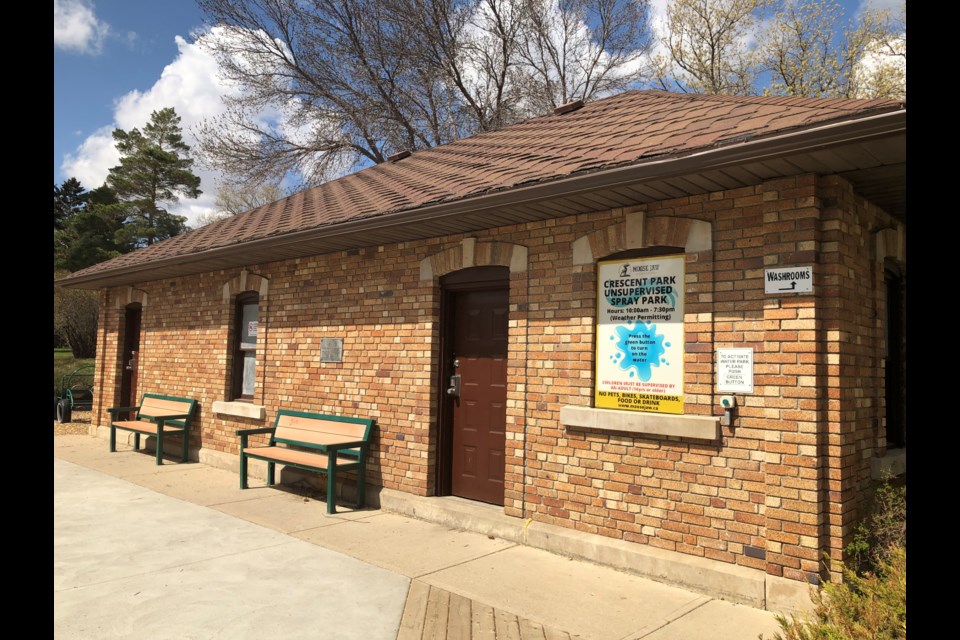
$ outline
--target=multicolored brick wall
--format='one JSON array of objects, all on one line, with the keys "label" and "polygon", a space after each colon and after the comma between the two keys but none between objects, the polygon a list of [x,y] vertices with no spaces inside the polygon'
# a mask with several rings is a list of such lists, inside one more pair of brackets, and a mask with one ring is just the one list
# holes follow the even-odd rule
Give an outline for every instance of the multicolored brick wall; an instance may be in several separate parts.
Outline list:
[{"label": "multicolored brick wall", "polygon": [[824,418],[827,429],[820,433],[823,454],[820,469],[823,480],[821,494],[825,518],[823,533],[825,544],[823,550],[833,559],[829,572],[837,580],[842,573],[836,560],[842,557],[842,549],[850,541],[854,526],[863,514],[864,499],[871,484],[871,459],[886,452],[884,332],[885,305],[883,256],[877,256],[877,232],[891,226],[890,217],[855,193],[847,182],[837,177],[825,177],[818,183],[818,196],[823,204],[822,263],[821,325],[827,351],[823,378],[827,397]]},{"label": "multicolored brick wall", "polygon": [[[470,233],[473,264],[510,264],[510,245],[526,248],[525,267],[511,269],[505,508],[506,514],[753,568],[797,580],[817,579],[822,551],[837,554],[849,536],[882,432],[882,269],[870,253],[870,230],[890,219],[855,195],[843,179],[806,176],[645,205]],[[269,281],[261,300],[256,402],[267,407],[264,421],[214,414],[213,403],[227,399],[231,359],[228,348],[235,306],[223,287],[238,278],[238,268],[102,291],[96,414],[105,426],[104,408],[118,403],[123,304],[135,298],[143,300],[139,389],[197,398],[200,407],[191,446],[237,455],[236,429],[271,424],[279,408],[362,415],[378,420],[367,481],[418,495],[434,495],[437,460],[441,291],[438,276],[464,262],[466,236],[458,235],[245,267],[249,274]],[[720,415],[714,375],[717,348],[753,347],[756,392],[742,396],[735,418],[717,441],[568,429],[560,421],[561,406],[592,404],[597,263],[574,264],[574,242],[590,235],[594,253],[622,248],[626,215],[642,212],[646,246],[683,244],[684,219],[710,223],[710,249],[686,252],[685,414]],[[764,294],[764,268],[813,265],[814,294],[776,297]],[[322,338],[343,338],[343,362],[319,362]],[[421,263],[433,257],[433,276],[421,279]]]}]

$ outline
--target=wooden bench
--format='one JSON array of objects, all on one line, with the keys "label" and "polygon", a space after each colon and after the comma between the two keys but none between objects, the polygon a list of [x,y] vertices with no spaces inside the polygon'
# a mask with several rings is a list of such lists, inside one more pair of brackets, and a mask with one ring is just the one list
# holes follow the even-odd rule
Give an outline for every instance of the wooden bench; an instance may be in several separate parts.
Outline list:
[{"label": "wooden bench", "polygon": [[[369,442],[374,420],[287,410],[280,410],[273,427],[241,430],[236,431],[240,438],[240,489],[247,489],[248,458],[267,461],[267,486],[274,485],[275,463],[327,475],[327,514],[336,514],[335,476],[340,471],[357,470],[357,508],[363,508],[365,500],[365,467]],[[248,446],[249,435],[271,433],[269,444],[265,446]]]},{"label": "wooden bench", "polygon": [[[196,400],[151,393],[145,393],[138,407],[115,407],[107,409],[111,416],[110,427],[110,452],[116,452],[116,430],[132,431],[135,435],[134,450],[140,450],[140,435],[151,435],[157,437],[156,456],[156,465],[162,465],[164,438],[172,434],[182,435],[182,463],[187,461],[190,422],[196,406]],[[120,414],[135,413],[135,419],[119,420]]]}]

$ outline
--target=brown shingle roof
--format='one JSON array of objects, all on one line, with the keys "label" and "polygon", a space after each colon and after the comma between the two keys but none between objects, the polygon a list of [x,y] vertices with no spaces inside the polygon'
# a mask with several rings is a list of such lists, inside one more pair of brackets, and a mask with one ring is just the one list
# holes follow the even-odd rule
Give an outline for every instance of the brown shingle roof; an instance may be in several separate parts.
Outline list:
[{"label": "brown shingle roof", "polygon": [[859,118],[904,108],[899,101],[715,96],[670,93],[658,91],[631,91],[589,103],[573,113],[545,116],[416,153],[399,161],[373,166],[278,201],[74,273],[71,278],[109,272],[252,241],[477,196],[537,182],[545,182],[614,167],[638,164],[649,158],[680,155],[811,126]]}]

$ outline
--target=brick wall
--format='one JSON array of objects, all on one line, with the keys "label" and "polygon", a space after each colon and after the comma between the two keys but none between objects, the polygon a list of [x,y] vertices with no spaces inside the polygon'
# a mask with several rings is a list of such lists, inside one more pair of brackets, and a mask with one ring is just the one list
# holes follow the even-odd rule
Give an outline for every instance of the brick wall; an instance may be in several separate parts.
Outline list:
[{"label": "brick wall", "polygon": [[871,459],[885,452],[884,402],[885,398],[883,320],[885,316],[884,271],[881,257],[876,256],[876,232],[891,225],[890,217],[854,193],[850,184],[837,177],[826,177],[820,182],[818,194],[823,203],[822,255],[824,286],[820,300],[827,353],[824,383],[827,393],[826,421],[828,429],[820,434],[827,453],[820,471],[824,481],[822,495],[826,517],[823,549],[834,561],[830,569],[832,578],[839,579],[841,570],[835,561],[842,557],[842,549],[851,539],[853,528],[862,515],[863,502],[871,483]]},{"label": "brick wall", "polygon": [[[200,407],[192,446],[237,455],[236,429],[271,424],[279,407],[370,416],[378,422],[367,479],[372,483],[421,495],[434,495],[438,431],[440,296],[438,275],[461,264],[469,250],[475,264],[510,264],[509,245],[527,248],[525,265],[511,272],[505,508],[507,514],[758,569],[798,580],[817,576],[821,551],[838,552],[849,533],[877,442],[883,389],[881,328],[882,274],[869,252],[869,232],[885,215],[856,197],[843,179],[802,176],[745,188],[478,232],[468,250],[461,235],[246,267],[248,273],[268,280],[268,294],[261,297],[256,402],[267,407],[263,422],[213,414],[212,403],[226,399],[231,362],[228,347],[235,306],[223,287],[241,274],[238,269],[139,284],[136,289],[143,298],[140,389],[196,397]],[[574,242],[589,235],[595,255],[622,248],[626,215],[642,211],[647,245],[683,245],[686,219],[710,223],[710,249],[686,252],[685,414],[719,415],[714,374],[717,347],[753,347],[755,355],[755,393],[743,396],[733,425],[723,427],[720,441],[567,430],[559,420],[561,406],[592,404],[596,263],[573,264]],[[117,401],[123,304],[132,291],[119,288],[102,292],[96,416]],[[764,295],[764,267],[814,265],[814,294],[777,297]],[[321,338],[343,338],[343,363],[319,363]],[[422,261],[432,265],[432,278],[421,279]]]}]

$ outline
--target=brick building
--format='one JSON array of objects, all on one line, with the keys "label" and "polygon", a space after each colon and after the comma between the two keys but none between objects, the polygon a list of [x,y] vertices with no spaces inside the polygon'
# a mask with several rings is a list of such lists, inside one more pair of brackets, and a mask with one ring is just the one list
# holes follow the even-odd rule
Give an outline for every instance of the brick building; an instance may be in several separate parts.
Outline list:
[{"label": "brick building", "polygon": [[236,469],[240,428],[271,425],[279,408],[373,417],[377,424],[366,478],[374,486],[421,496],[455,495],[500,505],[506,515],[756,570],[797,585],[837,576],[837,567],[821,568],[822,553],[839,560],[872,476],[905,468],[904,340],[906,112],[902,102],[679,95],[633,91],[439,147],[404,156],[73,274],[63,284],[100,291],[95,423],[107,425],[106,407],[136,403],[137,392],[161,390],[200,402],[190,453],[204,463]]}]

